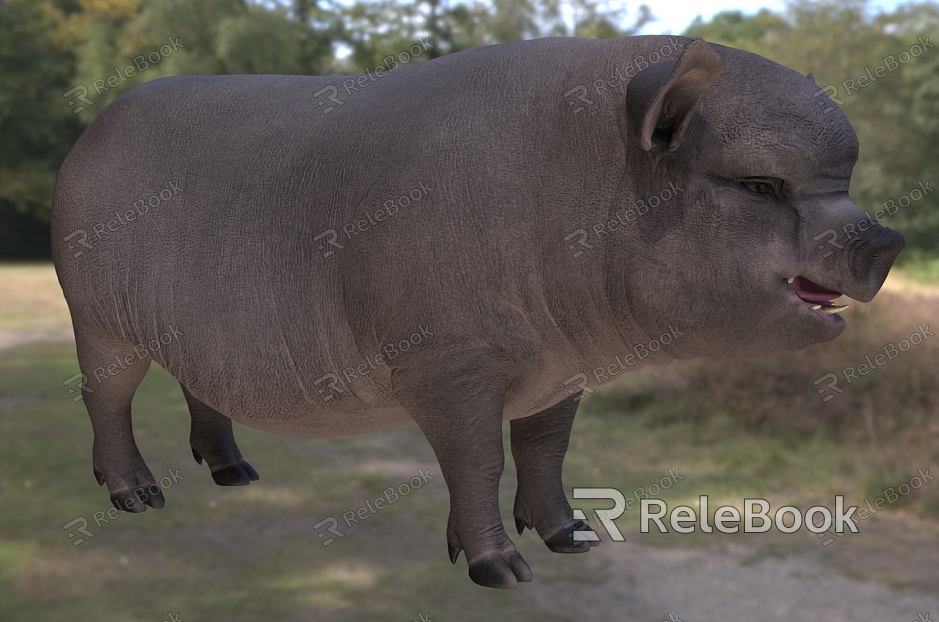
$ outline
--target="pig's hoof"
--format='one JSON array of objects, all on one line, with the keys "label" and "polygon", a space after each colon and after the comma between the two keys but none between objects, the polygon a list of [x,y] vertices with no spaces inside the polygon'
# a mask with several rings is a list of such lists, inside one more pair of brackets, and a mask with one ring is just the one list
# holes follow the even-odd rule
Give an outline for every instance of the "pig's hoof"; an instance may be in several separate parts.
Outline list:
[{"label": "pig's hoof", "polygon": [[134,513],[144,512],[148,505],[156,510],[165,506],[163,492],[134,446],[134,453],[129,459],[126,455],[114,457],[96,449],[93,461],[93,470],[96,481],[100,484],[107,484],[112,504],[119,510]]},{"label": "pig's hoof", "polygon": [[233,438],[226,442],[224,439],[212,438],[209,443],[201,443],[201,450],[196,448],[200,437],[191,440],[190,445],[193,457],[200,466],[204,460],[210,469],[211,476],[218,486],[240,486],[247,485],[251,482],[259,480],[259,476],[256,470],[247,462],[243,458],[235,443]]},{"label": "pig's hoof", "polygon": [[517,551],[513,550],[503,554],[494,553],[475,561],[469,565],[469,576],[474,583],[482,586],[503,589],[513,589],[517,587],[518,582],[531,582],[532,574],[528,565]]},{"label": "pig's hoof", "polygon": [[[589,551],[592,546],[596,546],[599,541],[598,537],[594,530],[582,520],[574,520],[549,536],[544,538],[545,543],[551,551],[558,553],[581,553]],[[579,532],[583,533],[589,540],[574,540],[574,532]]]},{"label": "pig's hoof", "polygon": [[155,483],[148,486],[139,487],[133,490],[127,489],[116,491],[110,495],[111,501],[115,508],[133,513],[145,512],[147,505],[155,509],[160,509],[164,507],[165,503],[165,499],[159,486]]},{"label": "pig's hoof", "polygon": [[259,476],[255,469],[248,463],[243,460],[238,460],[236,463],[211,472],[212,477],[216,484],[220,486],[239,486],[248,485],[251,481],[255,481],[259,480]]}]

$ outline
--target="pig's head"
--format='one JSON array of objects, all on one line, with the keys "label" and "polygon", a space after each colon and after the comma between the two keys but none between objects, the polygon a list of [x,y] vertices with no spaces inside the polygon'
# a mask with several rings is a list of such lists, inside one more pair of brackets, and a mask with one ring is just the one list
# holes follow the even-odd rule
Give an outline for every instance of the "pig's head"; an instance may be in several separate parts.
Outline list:
[{"label": "pig's head", "polygon": [[668,350],[674,356],[753,356],[781,350],[793,350],[833,339],[846,328],[835,301],[841,294],[867,303],[878,292],[905,241],[900,234],[873,222],[848,197],[849,182],[858,154],[858,140],[847,118],[812,79],[756,55],[694,39],[686,45],[677,61],[657,63],[638,73],[628,84],[621,130],[627,152],[627,176],[638,183],[635,196],[624,197],[621,209],[636,207],[639,200],[647,207],[607,256],[610,296],[628,308],[629,322],[652,337],[676,325],[683,334]]}]

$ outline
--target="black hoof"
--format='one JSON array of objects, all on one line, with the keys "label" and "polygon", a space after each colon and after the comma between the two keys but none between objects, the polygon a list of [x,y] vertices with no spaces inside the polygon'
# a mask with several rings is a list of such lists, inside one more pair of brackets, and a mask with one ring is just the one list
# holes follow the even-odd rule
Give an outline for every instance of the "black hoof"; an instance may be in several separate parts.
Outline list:
[{"label": "black hoof", "polygon": [[525,528],[533,529],[532,525],[523,519],[516,517],[515,520],[515,524],[519,535],[522,535]]},{"label": "black hoof", "polygon": [[216,471],[211,472],[212,477],[216,484],[220,486],[240,486],[247,485],[252,481],[257,481],[259,476],[252,466],[243,460],[241,460],[236,463]]},{"label": "black hoof", "polygon": [[567,525],[544,540],[545,543],[551,551],[558,553],[581,553],[589,551],[591,547],[599,543],[597,540],[585,541],[587,540],[575,541],[573,538],[573,532],[589,532],[591,538],[597,537],[595,532],[583,520],[576,520]]},{"label": "black hoof", "polygon": [[496,553],[480,559],[469,565],[469,575],[472,581],[482,586],[500,589],[515,589],[519,582],[529,582],[532,578],[532,574],[527,564],[517,551],[511,551],[503,555]]},{"label": "black hoof", "polygon": [[128,489],[115,492],[110,496],[112,503],[117,509],[132,513],[137,513],[144,512],[147,506],[157,509],[163,508],[165,504],[165,499],[162,492],[156,484],[153,484],[148,487],[140,487],[132,491]]}]

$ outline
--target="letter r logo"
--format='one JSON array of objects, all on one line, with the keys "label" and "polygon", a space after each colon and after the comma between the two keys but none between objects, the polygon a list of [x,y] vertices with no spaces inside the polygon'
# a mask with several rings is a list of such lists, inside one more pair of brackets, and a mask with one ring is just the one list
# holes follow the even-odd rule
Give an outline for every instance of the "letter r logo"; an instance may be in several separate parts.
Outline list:
[{"label": "letter r logo", "polygon": [[329,382],[325,388],[329,390],[328,395],[323,396],[324,388],[318,388],[317,391],[322,398],[323,402],[327,402],[336,396],[332,393],[342,394],[345,391],[337,384],[339,380],[338,376],[332,373],[328,373],[314,381],[314,385],[319,385],[325,382]]},{"label": "letter r logo", "polygon": [[[67,242],[76,236],[80,236],[76,242],[83,247],[91,249],[95,247],[87,242],[87,232],[83,229],[78,229],[62,239]],[[72,255],[76,258],[84,253],[83,249],[78,251]],[[68,250],[73,250],[73,245],[68,243]]]},{"label": "letter r logo", "polygon": [[[573,401],[577,402],[581,400],[584,392],[589,394],[593,392],[593,389],[587,387],[588,378],[584,373],[579,373],[564,382],[564,385],[568,387],[568,392],[572,395],[579,392],[583,392],[575,397]],[[579,383],[573,387],[568,386],[569,385],[576,382]]]},{"label": "letter r logo", "polygon": [[815,380],[813,384],[817,386],[827,381],[827,384],[823,387],[818,388],[817,391],[820,395],[824,395],[823,402],[827,402],[837,396],[829,391],[839,394],[844,392],[844,390],[837,386],[837,376],[833,373],[829,373]]},{"label": "letter r logo", "polygon": [[[840,250],[845,247],[837,242],[837,233],[833,229],[829,229],[813,237],[813,240],[817,242],[822,238],[826,236],[830,236],[826,243]],[[829,249],[823,256],[823,258],[827,258],[835,252]],[[817,248],[820,250],[825,250],[824,244],[820,244]]]},{"label": "letter r logo", "polygon": [[338,249],[344,248],[344,246],[336,241],[338,237],[337,232],[333,229],[329,229],[314,237],[314,241],[318,241],[326,237],[325,244],[318,244],[318,248],[322,253],[324,258],[331,256],[336,252],[332,249],[326,250],[327,246],[328,245]]},{"label": "letter r logo", "polygon": [[[325,530],[339,538],[344,537],[344,534],[337,529],[338,525],[338,521],[333,517],[327,517],[327,518],[317,523],[314,527],[317,531],[317,535],[321,540],[327,536],[319,530],[324,526],[329,525]],[[326,538],[323,542],[323,546],[325,547],[336,541],[332,538]]]},{"label": "letter r logo", "polygon": [[566,100],[569,106],[575,106],[572,113],[576,114],[584,110],[584,106],[578,106],[575,99],[588,105],[594,105],[593,101],[586,97],[587,90],[584,85],[579,85],[571,89],[564,93],[564,97],[569,98],[576,93],[577,94],[575,98]]},{"label": "letter r logo", "polygon": [[[845,103],[836,97],[838,90],[835,85],[830,84],[823,87],[813,94],[814,99],[822,95],[826,95],[829,101],[841,106]],[[827,106],[822,113],[827,114],[835,108],[832,106]],[[826,104],[823,100],[819,100],[816,102],[818,106],[825,106]]]},{"label": "letter r logo", "polygon": [[[576,236],[580,236],[576,242],[583,248],[591,249],[595,247],[586,241],[588,236],[587,232],[583,229],[579,229],[565,236],[564,240],[565,242],[569,241]],[[584,251],[578,249],[577,250],[573,243],[568,245],[569,250],[573,253],[573,257],[576,258],[584,254]]]},{"label": "letter r logo", "polygon": [[67,103],[72,110],[73,114],[77,114],[86,109],[82,106],[76,106],[76,101],[67,99],[73,94],[78,93],[76,99],[85,104],[90,106],[94,104],[93,100],[88,99],[88,89],[83,85],[79,85],[63,93],[63,96],[68,100]]},{"label": "letter r logo", "polygon": [[73,540],[73,546],[78,546],[86,540],[82,538],[75,539],[76,534],[69,530],[73,527],[77,526],[76,530],[77,532],[90,538],[95,534],[87,530],[88,524],[87,520],[83,517],[78,517],[65,525],[63,525],[63,528],[66,532],[70,540]]},{"label": "letter r logo", "polygon": [[[338,89],[333,85],[328,85],[315,93],[314,92],[313,97],[318,98],[322,95],[329,93],[325,100],[317,99],[317,105],[321,107],[327,104],[327,100],[339,106],[343,105],[344,103],[338,96]],[[335,110],[335,106],[329,106],[323,109],[324,114],[328,113]]]},{"label": "letter r logo", "polygon": [[[625,539],[616,525],[613,521],[621,516],[626,510],[625,498],[621,492],[614,488],[573,488],[573,499],[607,499],[614,502],[614,506],[609,509],[597,509],[594,513],[613,541],[624,541]],[[572,534],[574,542],[585,541],[599,541],[599,537],[595,532],[583,531],[574,531]],[[573,515],[575,519],[586,520],[585,514],[579,509],[573,509]]]}]

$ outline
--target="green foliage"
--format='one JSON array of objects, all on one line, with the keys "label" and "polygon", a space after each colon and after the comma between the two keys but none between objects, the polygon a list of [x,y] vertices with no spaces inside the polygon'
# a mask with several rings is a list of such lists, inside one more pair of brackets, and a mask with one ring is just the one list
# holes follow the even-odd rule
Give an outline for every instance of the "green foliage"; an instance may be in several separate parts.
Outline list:
[{"label": "green foliage", "polygon": [[[624,6],[593,0],[359,0],[350,3],[337,0],[63,0],[0,0],[0,256],[48,255],[47,222],[56,169],[80,133],[112,100],[138,84],[167,75],[245,73],[314,74],[357,74],[384,64],[384,58],[408,51],[424,36],[431,46],[409,62],[419,62],[482,45],[549,36],[604,38],[633,34],[652,18],[644,5],[635,24],[624,24]],[[939,51],[930,50],[858,91],[858,77],[909,48],[939,25],[939,5],[932,2],[906,4],[889,13],[872,13],[866,0],[797,0],[779,14],[765,9],[750,16],[737,11],[723,12],[706,22],[697,18],[685,34],[759,53],[803,73],[813,73],[819,86],[835,90],[860,139],[861,149],[851,193],[861,208],[874,212],[884,201],[896,200],[930,178],[939,155]],[[939,256],[939,195],[931,194],[886,222],[906,235],[909,249],[900,259],[923,261]],[[183,45],[133,77],[124,69],[158,51],[171,39]],[[80,84],[88,90],[88,103],[63,94]]]},{"label": "green foliage", "polygon": [[739,11],[725,11],[714,16],[710,22],[705,22],[699,14],[686,31],[686,36],[700,37],[710,42],[716,42],[742,49],[749,49],[746,45],[766,39],[769,33],[787,29],[788,25],[783,18],[767,9],[762,9],[756,14],[750,17]]},{"label": "green foliage", "polygon": [[67,21],[67,12],[75,9],[72,3],[28,0],[0,0],[0,255],[24,257],[48,256],[50,251],[47,226],[49,206],[57,168],[82,129],[82,125],[69,110],[63,95],[69,88],[75,69],[75,59],[70,48],[74,38]]},{"label": "green foliage", "polygon": [[[383,58],[408,50],[419,36],[426,36],[433,47],[416,60],[421,61],[484,45],[551,36],[574,36],[596,38],[618,37],[634,33],[652,17],[644,6],[636,23],[627,28],[622,26],[625,10],[602,6],[590,0],[547,0],[543,1],[527,0],[465,0],[460,2],[444,0],[414,0],[410,2],[397,2],[393,0],[359,1],[345,9],[343,13],[346,26],[339,40],[351,49],[351,54],[335,66],[342,73],[362,73],[364,67],[372,68],[383,64]],[[564,19],[565,7],[573,16],[572,23]]]},{"label": "green foliage", "polygon": [[69,88],[69,82],[74,71],[74,59],[69,49],[71,34],[68,30],[64,11],[55,3],[30,0],[2,0],[0,4],[0,226],[6,229],[23,214],[42,220],[48,218],[48,206],[57,167],[82,129],[69,110],[61,94]]},{"label": "green foliage", "polygon": [[251,6],[248,10],[235,16],[229,16],[219,22],[216,43],[216,55],[225,73],[272,73],[295,74],[301,72],[301,43],[303,32],[302,25],[287,18],[285,10],[269,11],[257,6]]},{"label": "green foliage", "polygon": [[[800,0],[789,5],[784,14],[777,15],[765,10],[748,17],[737,11],[720,13],[707,23],[697,19],[685,34],[754,52],[805,74],[811,73],[819,85],[835,95],[859,136],[860,154],[852,182],[851,193],[856,205],[873,214],[887,201],[896,201],[927,180],[939,188],[939,179],[935,175],[935,164],[939,159],[939,50],[933,48],[904,64],[887,60],[895,69],[878,78],[875,73],[879,64],[890,70],[883,59],[904,53],[939,27],[939,5],[929,2],[904,4],[892,13],[872,13],[866,0],[816,1]],[[901,256],[901,263],[924,261],[939,255],[939,193],[933,193],[900,212],[883,223],[907,236],[907,250]],[[867,70],[877,79],[868,83]]]}]

